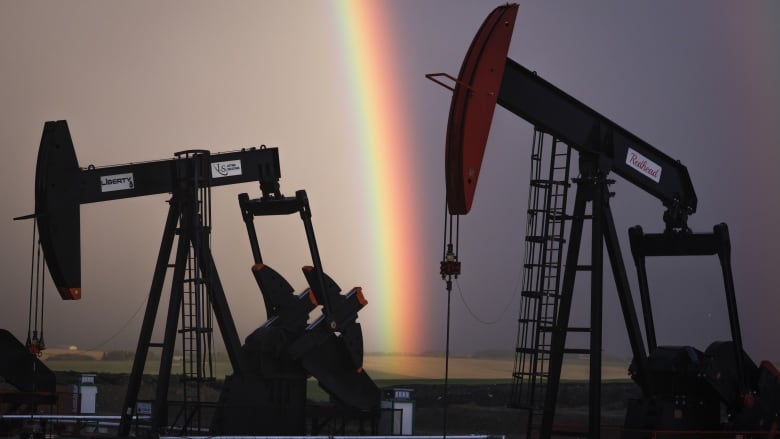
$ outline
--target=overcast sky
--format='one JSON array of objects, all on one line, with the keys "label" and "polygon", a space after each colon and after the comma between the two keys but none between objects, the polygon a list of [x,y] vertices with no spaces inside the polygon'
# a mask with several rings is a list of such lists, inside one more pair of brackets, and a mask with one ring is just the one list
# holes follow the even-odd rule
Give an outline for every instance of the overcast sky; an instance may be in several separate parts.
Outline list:
[{"label": "overcast sky", "polygon": [[[370,4],[385,13],[395,75],[386,85],[399,94],[409,145],[403,145],[416,186],[409,194],[419,238],[403,247],[425,264],[417,290],[392,314],[376,307],[372,295],[397,293],[383,290],[369,256],[375,239],[366,235],[364,212],[369,209],[361,160],[355,156],[363,145],[350,131],[363,129],[355,118],[348,64],[365,61],[349,57],[340,18],[347,6],[334,2],[86,2],[1,2],[0,9],[0,146],[7,157],[0,181],[3,208],[0,325],[23,339],[26,334],[32,225],[11,218],[33,212],[35,163],[43,122],[67,118],[81,165],[108,165],[165,158],[182,149],[206,148],[216,152],[263,144],[280,147],[283,191],[308,190],[325,269],[345,288],[362,285],[370,303],[361,314],[367,351],[400,350],[386,341],[395,326],[420,328],[410,352],[443,351],[446,296],[438,273],[444,199],[444,142],[450,92],[424,79],[424,74],[441,71],[456,74],[474,33],[497,1],[405,1]],[[780,263],[780,210],[776,174],[780,153],[780,4],[771,1],[735,2],[720,1],[586,2],[533,1],[521,3],[509,56],[687,166],[698,194],[699,209],[689,222],[695,231],[710,231],[714,224],[728,222],[732,239],[734,273],[745,347],[754,360],[780,358],[774,334],[780,333],[780,297],[775,276]],[[486,349],[512,352],[515,343],[532,127],[500,108],[496,114],[472,212],[461,220],[461,257],[464,271],[453,294],[453,352],[464,354]],[[81,207],[83,300],[63,303],[47,286],[45,326],[48,345],[133,349],[158,249],[167,206],[163,195]],[[650,261],[649,269],[659,343],[704,348],[712,341],[730,337],[718,259]],[[214,254],[241,337],[263,323],[263,308],[249,269],[252,261],[235,196],[241,191],[257,197],[256,184],[214,189]],[[640,223],[647,232],[661,231],[663,207],[655,199],[620,180],[614,187],[613,209],[635,295],[636,277],[627,244],[627,228]],[[275,269],[293,274],[309,257],[298,218],[263,220],[261,231],[265,255],[273,255]],[[611,282],[605,298],[605,351],[627,357],[629,349]],[[586,306],[575,306],[575,319],[587,316]],[[295,288],[302,288],[302,276],[288,275]]]}]

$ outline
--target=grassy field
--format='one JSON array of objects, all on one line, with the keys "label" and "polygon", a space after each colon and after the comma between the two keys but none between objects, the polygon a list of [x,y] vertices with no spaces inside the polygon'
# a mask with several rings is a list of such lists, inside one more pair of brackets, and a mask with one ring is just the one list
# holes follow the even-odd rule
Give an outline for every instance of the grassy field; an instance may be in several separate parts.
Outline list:
[{"label": "grassy field", "polygon": [[[51,369],[58,372],[71,371],[87,373],[129,374],[132,368],[132,360],[54,360],[48,361],[44,360],[44,363]],[[229,362],[219,361],[215,363],[215,376],[220,379],[233,372]],[[150,360],[145,363],[144,375],[158,375],[159,361],[155,360]],[[172,370],[172,374],[181,374],[181,361],[173,363]]]},{"label": "grassy field", "polygon": [[[366,355],[364,359],[364,368],[373,379],[405,382],[423,380],[443,380],[445,373],[445,358],[436,356],[385,355]],[[514,367],[513,358],[490,358],[456,357],[449,360],[449,378],[455,380],[478,380],[509,381]],[[79,359],[55,359],[59,356],[42,359],[50,369],[57,371],[73,371],[87,373],[131,373],[132,359],[117,360]],[[562,376],[565,380],[586,380],[588,376],[588,363],[586,358],[571,357],[566,359]],[[617,360],[606,360],[601,368],[604,380],[614,380],[627,379],[627,363]],[[231,373],[232,369],[227,361],[222,360],[215,363],[215,376],[220,379]],[[156,375],[159,368],[159,360],[151,360],[146,363],[144,374]],[[181,373],[181,361],[174,361],[172,373]],[[97,358],[101,357],[84,355],[84,357]]]},{"label": "grassy field", "polygon": [[[428,385],[443,384],[444,378],[445,358],[440,356],[390,355],[374,355],[364,356],[364,368],[380,388],[389,388],[401,386]],[[511,384],[514,360],[510,358],[489,358],[455,357],[449,359],[449,383],[455,385],[486,386],[496,384]],[[61,351],[51,349],[42,359],[47,366],[57,372],[68,372],[106,374],[129,374],[133,363],[132,354],[127,354],[121,360],[106,360],[101,358],[112,357],[99,352]],[[571,356],[565,362],[562,378],[568,381],[586,381],[588,377],[588,363],[587,358]],[[627,363],[616,359],[607,359],[602,368],[603,380],[627,380]],[[308,380],[307,396],[318,401],[326,401],[328,397],[314,378]],[[218,355],[223,360],[214,362],[216,379],[221,379],[233,372],[229,362],[224,359],[226,355]],[[158,375],[159,359],[147,361],[144,371],[145,375]],[[181,374],[181,360],[173,362],[173,374]],[[125,392],[119,388],[119,393]]]}]

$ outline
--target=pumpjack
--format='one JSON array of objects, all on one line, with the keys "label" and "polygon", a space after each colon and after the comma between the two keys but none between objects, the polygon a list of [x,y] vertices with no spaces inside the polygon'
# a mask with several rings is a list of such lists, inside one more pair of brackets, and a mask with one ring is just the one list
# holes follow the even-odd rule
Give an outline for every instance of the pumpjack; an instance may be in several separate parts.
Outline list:
[{"label": "pumpjack", "polygon": [[[511,405],[529,411],[527,431],[530,438],[534,428],[533,415],[542,415],[539,437],[576,434],[594,439],[600,436],[603,275],[603,251],[606,247],[633,356],[628,374],[641,390],[641,397],[629,402],[624,424],[623,438],[655,437],[662,430],[665,437],[690,437],[691,432],[747,431],[750,436],[776,437],[780,408],[780,372],[768,361],[756,365],[743,350],[731,262],[731,246],[727,224],[716,224],[711,233],[693,233],[686,219],[696,211],[697,199],[689,173],[684,165],[550,83],[507,56],[518,8],[515,3],[496,8],[484,21],[469,48],[457,78],[441,72],[425,76],[453,92],[446,135],[445,171],[449,219],[470,212],[496,104],[535,126],[534,136],[523,287]],[[731,340],[714,342],[703,351],[691,346],[657,346],[645,261],[646,257],[703,256],[718,256],[725,288]],[[643,338],[610,206],[612,173],[619,176],[662,202],[665,231],[645,234],[640,226],[629,228],[629,240],[638,275],[644,332]],[[565,354],[589,355],[589,411],[587,432],[554,430],[554,416]],[[574,327],[569,324],[577,273],[590,273],[590,327]],[[449,281],[461,272],[458,256],[449,245],[440,274]],[[590,221],[591,245],[589,263],[582,263],[579,256],[585,221]],[[576,332],[585,334],[589,341],[586,348],[570,347],[566,335]],[[570,178],[571,149],[579,153],[579,177]],[[577,188],[572,213],[567,213],[567,190],[573,182]]]},{"label": "pumpjack", "polygon": [[0,419],[0,436],[12,436],[24,430],[25,422],[21,416],[44,412],[56,406],[59,398],[57,391],[55,374],[29,349],[29,345],[25,345],[5,329],[0,329],[0,378],[0,382],[11,386],[15,390],[3,389],[0,393],[0,414],[7,415],[20,415],[15,419]]},{"label": "pumpjack", "polygon": [[[300,435],[306,433],[306,382],[309,375],[316,378],[342,412],[376,414],[381,392],[362,367],[363,341],[357,314],[367,303],[360,287],[345,293],[323,270],[314,234],[308,197],[303,189],[290,198],[281,193],[279,182],[281,176],[278,149],[263,147],[213,154],[206,150],[188,150],[176,153],[173,159],[102,167],[79,167],[66,120],[45,123],[38,156],[35,183],[35,217],[40,235],[40,242],[53,281],[63,300],[81,299],[80,240],[80,205],[157,194],[171,193],[168,212],[119,425],[119,436],[129,435],[149,349],[162,348],[150,426],[153,434],[189,434],[209,431],[215,434],[270,435]],[[264,301],[268,320],[241,344],[209,245],[211,229],[211,187],[258,181],[262,196],[254,200],[244,193],[239,196],[240,211],[244,218],[254,259],[253,272]],[[298,213],[303,222],[313,263],[302,268],[309,287],[297,294],[287,280],[263,261],[254,221],[255,216],[284,215]],[[217,323],[233,372],[224,383],[219,401],[206,401],[201,396],[203,384],[214,379],[213,320]],[[163,341],[151,341],[167,272],[173,270]],[[177,336],[181,338],[183,399],[176,401],[168,399]],[[309,315],[317,308],[322,314],[309,324]],[[170,260],[176,238],[175,256]]]}]

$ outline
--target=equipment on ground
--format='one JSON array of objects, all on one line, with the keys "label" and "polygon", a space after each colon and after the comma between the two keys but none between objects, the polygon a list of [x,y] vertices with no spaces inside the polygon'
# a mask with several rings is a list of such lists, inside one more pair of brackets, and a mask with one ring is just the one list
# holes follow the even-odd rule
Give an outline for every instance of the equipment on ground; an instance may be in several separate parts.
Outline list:
[{"label": "equipment on ground", "polygon": [[[0,385],[0,414],[7,415],[19,414],[28,415],[46,411],[56,405],[58,398],[54,373],[24,344],[5,329],[0,329],[0,383],[4,382],[13,387],[13,391]],[[0,424],[0,436],[11,436],[21,430],[24,424],[24,420],[15,420],[1,419]]]},{"label": "equipment on ground", "polygon": [[[542,415],[540,437],[574,432],[552,431],[564,354],[588,355],[590,360],[588,431],[577,433],[594,439],[600,435],[603,250],[606,246],[633,355],[629,374],[642,390],[642,398],[630,403],[625,421],[626,437],[647,437],[657,430],[724,430],[777,431],[780,406],[780,375],[768,361],[756,366],[743,351],[731,265],[728,226],[716,224],[712,233],[692,233],[687,224],[687,217],[696,211],[697,199],[686,167],[506,56],[519,7],[514,4],[497,7],[485,20],[469,48],[457,79],[442,72],[425,76],[453,91],[447,131],[445,165],[450,234],[453,216],[469,213],[496,103],[535,126],[533,146],[522,298],[512,405],[529,411],[527,430],[531,435],[533,415]],[[713,343],[704,353],[691,347],[657,347],[644,259],[649,256],[684,256],[717,255],[721,263],[732,340]],[[665,231],[655,234],[644,234],[638,225],[628,231],[639,277],[645,344],[630,289],[610,205],[611,172],[660,200],[664,207]],[[590,327],[570,327],[569,320],[576,275],[590,274]],[[448,282],[460,273],[457,251],[452,252],[452,238],[440,272]],[[577,188],[572,213],[566,211],[570,182],[571,148],[579,153],[579,176],[571,180]],[[582,263],[579,256],[585,221],[590,221],[591,242],[590,261]],[[588,347],[571,348],[566,342],[569,333],[582,333],[588,337]],[[720,405],[724,405],[729,418],[721,422]],[[454,81],[454,87],[444,82],[443,77]],[[567,240],[565,233],[567,223],[570,228]]]},{"label": "equipment on ground", "polygon": [[[38,158],[35,185],[35,211],[42,247],[53,280],[63,300],[81,299],[80,240],[80,204],[170,193],[169,208],[120,421],[119,436],[126,436],[130,430],[149,348],[162,348],[150,426],[153,433],[198,434],[207,431],[220,434],[275,435],[298,435],[306,433],[306,379],[315,376],[342,412],[372,413],[379,408],[380,391],[362,368],[362,336],[356,315],[366,302],[359,288],[341,296],[339,287],[322,270],[311,221],[310,207],[305,192],[300,190],[293,199],[284,197],[279,190],[280,169],[278,149],[263,147],[213,154],[205,150],[188,150],[176,153],[174,159],[104,167],[79,167],[66,120],[45,123]],[[263,197],[252,201],[243,193],[240,202],[255,260],[253,270],[265,302],[268,320],[241,344],[210,248],[211,220],[211,187],[253,181],[258,181]],[[250,219],[255,215],[273,215],[299,212],[305,227],[313,262],[303,270],[310,288],[297,296],[287,281],[261,261],[258,240]],[[213,323],[216,319],[233,371],[216,403],[204,400],[204,385],[214,380]],[[170,299],[162,342],[151,342],[165,278],[172,269]],[[168,399],[177,336],[181,338],[183,399]],[[321,304],[322,317],[307,325],[309,313]]]}]

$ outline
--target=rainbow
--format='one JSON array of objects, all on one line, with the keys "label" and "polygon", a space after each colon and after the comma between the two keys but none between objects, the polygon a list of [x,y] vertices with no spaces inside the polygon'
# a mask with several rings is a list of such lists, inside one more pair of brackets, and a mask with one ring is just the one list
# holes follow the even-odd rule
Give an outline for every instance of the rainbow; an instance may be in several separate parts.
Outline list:
[{"label": "rainbow", "polygon": [[372,315],[380,316],[378,342],[367,333],[378,323],[363,321],[368,338],[365,351],[392,353],[417,353],[423,350],[421,332],[423,328],[426,301],[422,290],[425,264],[421,260],[419,246],[422,242],[415,193],[417,171],[412,154],[415,146],[412,137],[412,123],[406,116],[411,105],[404,101],[405,91],[395,67],[403,59],[394,42],[392,14],[388,2],[344,0],[334,4],[350,95],[351,120],[358,147],[360,180],[364,182],[362,196],[368,208],[367,236],[369,245],[371,273],[361,273],[361,279],[369,279],[364,284]]},{"label": "rainbow", "polygon": [[[775,219],[778,215],[777,194],[766,198],[762,188],[777,187],[777,165],[780,161],[780,150],[777,146],[777,124],[780,107],[780,27],[776,25],[780,13],[780,2],[745,2],[738,15],[725,3],[716,12],[721,16],[721,31],[714,34],[715,44],[723,49],[724,68],[731,70],[736,86],[726,90],[717,90],[722,106],[729,109],[733,129],[722,129],[724,133],[733,134],[733,150],[724,152],[719,165],[731,172],[735,179],[744,181],[743,187],[753,189],[733,199],[740,204],[725,207],[730,209],[748,211],[760,205],[761,215],[743,215],[743,229],[731,226],[734,265],[749,267],[741,276],[738,267],[735,277],[740,316],[743,322],[743,333],[768,334],[777,330],[777,312],[780,302],[776,294],[778,238],[768,239],[777,226]],[[780,359],[776,341],[768,337],[754,337],[749,343],[765,358],[776,362]],[[750,256],[749,261],[740,258],[739,253]]]}]

